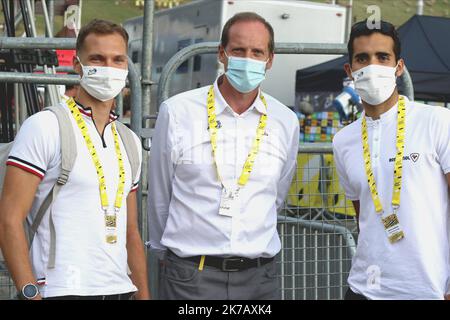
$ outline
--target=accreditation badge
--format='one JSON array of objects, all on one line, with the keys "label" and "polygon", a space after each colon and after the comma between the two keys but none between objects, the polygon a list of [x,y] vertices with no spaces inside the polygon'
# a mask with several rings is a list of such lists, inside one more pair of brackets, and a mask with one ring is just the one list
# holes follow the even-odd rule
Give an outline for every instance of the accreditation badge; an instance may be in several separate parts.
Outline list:
[{"label": "accreditation badge", "polygon": [[109,244],[113,244],[117,243],[117,215],[114,213],[108,213],[106,214],[105,215],[106,237],[106,242]]},{"label": "accreditation badge", "polygon": [[389,240],[391,244],[395,243],[399,241],[405,237],[404,233],[400,225],[397,214],[395,212],[391,214],[383,217],[382,216],[382,221]]},{"label": "accreditation badge", "polygon": [[238,214],[240,211],[239,193],[236,190],[228,189],[224,188],[222,188],[222,192],[220,201],[219,214],[223,216],[233,217],[233,216]]}]

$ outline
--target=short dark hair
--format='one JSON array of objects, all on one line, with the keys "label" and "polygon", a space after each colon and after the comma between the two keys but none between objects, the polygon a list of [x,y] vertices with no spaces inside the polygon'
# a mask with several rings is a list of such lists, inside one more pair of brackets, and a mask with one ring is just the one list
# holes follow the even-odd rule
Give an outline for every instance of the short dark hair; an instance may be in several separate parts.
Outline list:
[{"label": "short dark hair", "polygon": [[396,61],[397,63],[401,56],[401,44],[398,33],[394,25],[388,22],[384,21],[380,21],[379,28],[370,26],[370,21],[368,24],[367,18],[366,20],[355,23],[352,27],[347,47],[349,55],[349,59],[350,65],[352,62],[354,52],[353,45],[355,38],[362,36],[366,36],[370,35],[374,33],[380,33],[384,35],[388,36],[392,38],[394,42],[394,50]]},{"label": "short dark hair", "polygon": [[229,31],[232,26],[236,23],[244,21],[256,21],[261,22],[265,26],[269,33],[269,43],[268,45],[270,53],[273,53],[275,45],[274,42],[274,32],[272,26],[264,18],[257,14],[253,12],[242,12],[236,14],[227,21],[222,31],[221,40],[221,44],[224,49],[229,41]]},{"label": "short dark hair", "polygon": [[102,35],[108,35],[116,33],[123,37],[128,49],[128,44],[129,36],[125,29],[121,25],[114,23],[110,21],[98,19],[94,19],[81,28],[77,38],[76,47],[76,51],[80,52],[83,47],[86,37],[92,33]]}]

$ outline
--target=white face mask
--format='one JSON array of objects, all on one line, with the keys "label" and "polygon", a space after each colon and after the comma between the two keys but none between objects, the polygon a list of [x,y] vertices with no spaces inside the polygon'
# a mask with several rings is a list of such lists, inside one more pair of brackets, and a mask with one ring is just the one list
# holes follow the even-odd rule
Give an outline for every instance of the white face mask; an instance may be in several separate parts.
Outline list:
[{"label": "white face mask", "polygon": [[354,80],[356,92],[360,95],[361,99],[371,105],[378,105],[386,101],[393,93],[396,87],[396,77],[395,75],[397,66],[395,67],[390,67],[372,64],[352,73]]},{"label": "white face mask", "polygon": [[103,102],[115,98],[125,86],[125,82],[128,74],[128,70],[110,67],[94,66],[83,66],[79,58],[77,58],[82,67],[83,73],[80,84],[91,96]]}]

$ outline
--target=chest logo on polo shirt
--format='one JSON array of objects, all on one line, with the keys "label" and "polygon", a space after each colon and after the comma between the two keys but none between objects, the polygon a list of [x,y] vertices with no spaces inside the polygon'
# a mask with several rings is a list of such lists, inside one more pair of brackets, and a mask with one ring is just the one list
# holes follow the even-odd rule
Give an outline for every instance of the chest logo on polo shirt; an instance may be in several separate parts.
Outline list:
[{"label": "chest logo on polo shirt", "polygon": [[419,158],[420,154],[416,153],[412,153],[408,156],[410,156],[412,161],[417,162],[418,159],[419,161]]},{"label": "chest logo on polo shirt", "polygon": [[419,158],[420,154],[418,153],[411,153],[410,155],[411,159],[413,162],[417,162],[417,161]]}]

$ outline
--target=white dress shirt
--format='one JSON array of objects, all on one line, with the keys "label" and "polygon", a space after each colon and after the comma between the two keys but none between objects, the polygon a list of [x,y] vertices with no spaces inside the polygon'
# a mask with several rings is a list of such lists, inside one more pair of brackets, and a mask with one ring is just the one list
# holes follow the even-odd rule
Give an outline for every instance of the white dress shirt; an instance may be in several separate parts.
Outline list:
[{"label": "white dress shirt", "polygon": [[222,189],[212,155],[211,141],[208,129],[207,100],[208,86],[179,94],[162,103],[157,121],[150,154],[149,170],[148,223],[151,249],[164,251],[168,248],[179,256],[184,257],[202,255],[257,257],[272,257],[278,253],[281,247],[277,229],[277,209],[281,209],[295,171],[299,139],[299,124],[296,115],[284,105],[268,95],[264,94],[267,101],[267,109],[258,96],[249,109],[240,115],[233,111],[221,94],[216,81],[214,86],[216,113],[219,126],[217,144],[217,162],[220,174],[226,187],[235,187],[254,139],[261,114],[266,112],[268,117],[266,128],[255,163],[248,182],[240,191],[240,212],[232,217],[219,215],[219,207]]}]

